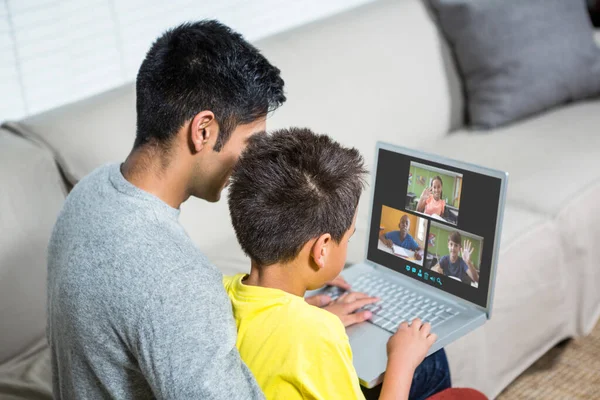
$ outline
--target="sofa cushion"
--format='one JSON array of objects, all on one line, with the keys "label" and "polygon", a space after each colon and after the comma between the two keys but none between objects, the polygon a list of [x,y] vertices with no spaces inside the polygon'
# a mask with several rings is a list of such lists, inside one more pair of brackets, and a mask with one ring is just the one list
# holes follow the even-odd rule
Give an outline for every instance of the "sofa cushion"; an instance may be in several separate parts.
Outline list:
[{"label": "sofa cushion", "polygon": [[52,387],[51,370],[50,351],[45,338],[42,338],[17,356],[0,366],[0,399],[5,400],[52,400]]},{"label": "sofa cushion", "polygon": [[438,15],[441,27],[453,47],[465,85],[470,123],[476,128],[487,129],[497,127],[566,102],[588,98],[600,95],[600,49],[594,44],[592,27],[584,0],[506,0],[502,1],[458,0],[430,0]]},{"label": "sofa cushion", "polygon": [[46,321],[46,251],[51,231],[65,196],[60,175],[50,152],[22,138],[16,136],[4,130],[0,130],[0,181],[3,185],[0,194],[0,274],[0,364],[19,353],[37,339],[44,336]]}]

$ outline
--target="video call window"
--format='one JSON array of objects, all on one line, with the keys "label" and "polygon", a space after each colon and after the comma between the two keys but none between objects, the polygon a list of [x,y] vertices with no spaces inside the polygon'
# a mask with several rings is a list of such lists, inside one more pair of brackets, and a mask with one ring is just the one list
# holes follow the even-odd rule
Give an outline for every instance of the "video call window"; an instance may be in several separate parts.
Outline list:
[{"label": "video call window", "polygon": [[406,209],[412,211],[424,214],[457,226],[460,204],[463,178],[462,174],[451,171],[441,169],[415,162],[411,162],[408,178],[408,182],[406,200]]},{"label": "video call window", "polygon": [[427,240],[427,258],[430,269],[433,271],[471,286],[477,288],[479,283],[479,279],[483,245],[483,238],[473,234],[458,230],[443,224],[432,221]]},{"label": "video call window", "polygon": [[408,260],[418,265],[422,266],[424,257],[425,241],[427,236],[428,220],[406,212],[383,205],[382,209],[379,232],[378,249],[398,257]]}]

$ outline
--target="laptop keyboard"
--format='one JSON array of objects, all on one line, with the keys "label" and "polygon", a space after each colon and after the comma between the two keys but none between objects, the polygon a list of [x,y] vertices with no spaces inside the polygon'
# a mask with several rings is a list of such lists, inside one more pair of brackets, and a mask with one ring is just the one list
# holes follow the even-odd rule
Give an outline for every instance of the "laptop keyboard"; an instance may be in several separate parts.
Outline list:
[{"label": "laptop keyboard", "polygon": [[[433,328],[449,320],[458,314],[457,310],[448,305],[437,300],[433,300],[416,293],[400,285],[387,281],[381,277],[370,274],[366,274],[359,277],[352,285],[352,290],[364,293],[374,297],[379,297],[380,301],[367,305],[362,309],[371,311],[373,315],[370,322],[392,333],[396,332],[398,325],[404,321],[410,322],[417,317],[424,322],[429,322]],[[331,296],[333,301],[345,292],[336,287],[327,288],[326,293]]]}]

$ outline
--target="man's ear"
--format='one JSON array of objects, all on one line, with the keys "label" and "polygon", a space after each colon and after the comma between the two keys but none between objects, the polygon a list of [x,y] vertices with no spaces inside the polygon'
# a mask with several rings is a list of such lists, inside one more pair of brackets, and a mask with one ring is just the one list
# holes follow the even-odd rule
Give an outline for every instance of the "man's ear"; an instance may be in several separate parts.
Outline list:
[{"label": "man's ear", "polygon": [[198,113],[192,120],[190,127],[190,141],[192,147],[196,153],[201,151],[211,139],[216,139],[218,132],[218,127],[213,112],[205,110]]},{"label": "man's ear", "polygon": [[313,243],[310,254],[314,261],[318,269],[322,269],[325,265],[327,257],[329,253],[332,239],[330,234],[327,233],[322,235]]}]

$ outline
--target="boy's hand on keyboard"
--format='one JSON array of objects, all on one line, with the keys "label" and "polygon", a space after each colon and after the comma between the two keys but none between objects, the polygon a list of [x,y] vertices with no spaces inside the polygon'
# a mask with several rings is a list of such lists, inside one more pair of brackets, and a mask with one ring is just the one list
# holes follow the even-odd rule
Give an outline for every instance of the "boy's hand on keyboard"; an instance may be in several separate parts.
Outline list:
[{"label": "boy's hand on keyboard", "polygon": [[329,286],[334,286],[340,288],[344,290],[350,290],[351,288],[350,284],[340,275],[339,275],[331,281],[330,281],[325,284]]},{"label": "boy's hand on keyboard", "polygon": [[401,323],[396,333],[392,335],[387,344],[388,363],[401,364],[414,371],[417,367],[424,359],[429,349],[437,338],[437,335],[430,333],[431,327],[429,323],[422,324],[420,319],[416,318],[409,327],[406,321]]},{"label": "boy's hand on keyboard", "polygon": [[357,292],[345,292],[344,294],[324,308],[326,310],[338,316],[345,327],[365,321],[372,317],[372,313],[366,310],[357,312],[356,311],[365,306],[379,301],[380,299],[376,297],[371,297],[366,294]]}]

